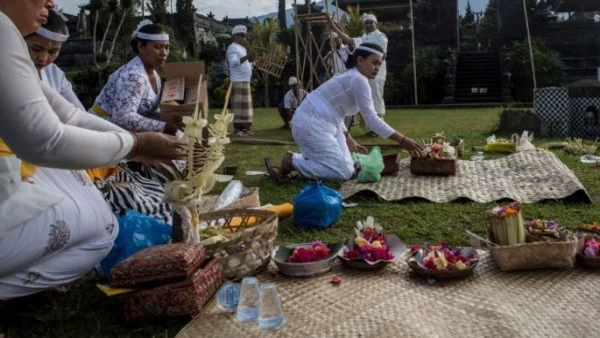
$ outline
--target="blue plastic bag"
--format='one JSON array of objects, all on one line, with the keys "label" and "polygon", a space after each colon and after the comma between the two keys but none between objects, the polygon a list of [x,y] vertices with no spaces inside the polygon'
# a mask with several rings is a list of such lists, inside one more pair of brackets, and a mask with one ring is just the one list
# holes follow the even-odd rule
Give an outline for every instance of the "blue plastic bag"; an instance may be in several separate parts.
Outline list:
[{"label": "blue plastic bag", "polygon": [[323,229],[328,227],[340,218],[342,210],[342,197],[338,192],[324,185],[319,181],[314,182],[310,181],[294,199],[293,204],[293,218],[294,226],[300,228],[308,228]]},{"label": "blue plastic bag", "polygon": [[131,210],[118,219],[119,227],[119,232],[112,249],[109,253],[100,263],[100,267],[101,271],[97,271],[102,275],[98,277],[110,278],[110,270],[124,260],[139,251],[146,248],[153,246],[166,244],[171,239],[172,233],[172,227],[163,222],[159,221],[155,218],[141,213],[137,211]]}]

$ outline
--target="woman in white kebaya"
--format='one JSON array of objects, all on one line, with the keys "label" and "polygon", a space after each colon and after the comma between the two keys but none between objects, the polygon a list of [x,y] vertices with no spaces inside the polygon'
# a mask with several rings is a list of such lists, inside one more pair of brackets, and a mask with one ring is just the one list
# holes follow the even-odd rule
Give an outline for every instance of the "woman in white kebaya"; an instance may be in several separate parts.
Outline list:
[{"label": "woman in white kebaya", "polygon": [[366,43],[358,46],[353,53],[354,67],[342,74],[334,77],[309,94],[296,111],[292,120],[292,133],[301,153],[288,152],[282,160],[279,172],[273,170],[268,158],[264,158],[271,177],[278,181],[284,181],[293,169],[305,177],[330,180],[349,180],[355,173],[354,163],[350,152],[366,153],[367,149],[356,142],[347,131],[344,122],[345,116],[353,115],[359,110],[368,127],[384,139],[390,139],[397,142],[400,147],[410,152],[413,157],[422,157],[421,147],[413,140],[399,133],[378,117],[374,105],[368,80],[376,77],[382,63],[383,51],[377,44]]},{"label": "woman in white kebaya", "polygon": [[48,14],[48,19],[46,23],[38,28],[35,33],[29,34],[25,38],[31,58],[40,75],[42,82],[55,90],[60,94],[68,101],[78,108],[85,110],[83,106],[73,90],[72,85],[66,77],[65,74],[54,62],[59,55],[63,44],[69,37],[69,33],[64,20],[60,14],[54,10],[50,10]]},{"label": "woman in white kebaya", "polygon": [[[0,72],[4,78],[0,83],[0,190],[0,306],[7,300],[54,288],[73,281],[86,273],[108,253],[118,232],[117,220],[100,194],[87,177],[79,175],[75,170],[113,165],[125,159],[152,161],[173,160],[185,154],[179,148],[184,145],[173,137],[159,133],[130,133],[106,121],[77,108],[51,88],[40,82],[40,75],[30,57],[24,37],[31,34],[48,21],[50,8],[54,7],[53,0],[2,0],[0,5]],[[24,161],[31,163],[26,168]]]},{"label": "woman in white kebaya", "polygon": [[138,26],[131,41],[131,47],[137,56],[109,76],[107,83],[97,98],[90,112],[104,118],[129,131],[155,131],[174,135],[178,129],[183,129],[182,116],[178,114],[169,114],[169,120],[161,121],[159,106],[162,83],[156,70],[162,67],[165,63],[169,54],[169,36],[160,25],[154,24],[149,20],[143,20]]}]

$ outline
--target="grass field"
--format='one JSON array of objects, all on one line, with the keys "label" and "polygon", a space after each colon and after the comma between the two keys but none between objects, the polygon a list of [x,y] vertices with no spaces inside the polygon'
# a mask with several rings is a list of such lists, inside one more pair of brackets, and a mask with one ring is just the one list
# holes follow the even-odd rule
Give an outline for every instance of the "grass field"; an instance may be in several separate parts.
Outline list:
[{"label": "grass field", "polygon": [[[124,322],[117,299],[104,297],[95,287],[93,280],[88,276],[72,286],[67,294],[48,293],[7,309],[0,314],[3,330],[9,337],[174,337],[189,319],[167,320],[160,322],[129,325]],[[388,231],[394,233],[407,243],[422,243],[446,240],[453,244],[466,244],[465,227],[483,235],[486,224],[485,213],[493,204],[461,203],[445,203],[437,204],[421,201],[390,203],[370,198],[356,198],[350,201],[359,203],[359,207],[344,210],[342,217],[329,229],[321,231],[308,231],[295,229],[290,219],[280,222],[278,241],[284,243],[301,242],[317,238],[327,241],[339,241],[350,235],[357,220],[362,220],[371,214]],[[389,111],[385,118],[388,123],[406,135],[418,140],[427,139],[439,131],[444,131],[446,136],[461,136],[466,142],[466,159],[471,155],[471,146],[484,146],[485,138],[493,132],[499,120],[500,108],[494,109],[397,110]],[[291,201],[304,185],[303,180],[294,180],[288,185],[280,186],[263,177],[243,175],[246,170],[264,170],[263,157],[270,156],[276,164],[287,150],[296,150],[295,146],[276,146],[232,144],[227,148],[225,165],[239,165],[238,178],[247,186],[260,187],[261,202],[277,204]],[[600,210],[589,204],[566,204],[558,201],[524,206],[524,218],[554,218],[562,225],[574,228],[585,222],[600,221]],[[256,109],[253,138],[275,139],[292,141],[289,131],[279,129],[281,122],[275,109]],[[599,168],[578,163],[578,156],[568,155],[561,150],[554,153],[572,169],[587,189],[595,203],[600,197],[600,185],[598,181]],[[358,128],[354,128],[353,133],[358,142],[367,145],[380,144],[383,154],[395,152],[392,142],[376,138],[366,138]],[[555,140],[547,139],[535,139],[534,143],[538,145]],[[339,188],[340,184],[335,182],[326,182],[331,188]],[[222,183],[214,193],[224,188]]]}]

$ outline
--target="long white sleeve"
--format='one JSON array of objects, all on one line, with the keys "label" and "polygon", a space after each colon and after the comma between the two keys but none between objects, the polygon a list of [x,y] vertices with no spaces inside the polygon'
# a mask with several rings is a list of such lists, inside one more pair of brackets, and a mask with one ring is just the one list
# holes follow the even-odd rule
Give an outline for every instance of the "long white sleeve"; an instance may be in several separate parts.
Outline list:
[{"label": "long white sleeve", "polygon": [[0,20],[0,72],[4,80],[0,82],[0,101],[2,105],[0,112],[0,136],[18,157],[36,165],[72,169],[84,169],[115,164],[126,157],[133,145],[133,138],[130,134],[119,132],[100,132],[88,130],[75,125],[65,125],[58,116],[67,116],[67,121],[82,123],[77,117],[72,121],[75,110],[57,112],[53,110],[41,87],[38,75],[28,54],[25,43],[16,27],[8,20]]},{"label": "long white sleeve", "polygon": [[377,116],[372,97],[371,90],[366,78],[355,77],[350,81],[350,85],[353,96],[361,114],[367,126],[381,137],[387,139],[396,131]]}]

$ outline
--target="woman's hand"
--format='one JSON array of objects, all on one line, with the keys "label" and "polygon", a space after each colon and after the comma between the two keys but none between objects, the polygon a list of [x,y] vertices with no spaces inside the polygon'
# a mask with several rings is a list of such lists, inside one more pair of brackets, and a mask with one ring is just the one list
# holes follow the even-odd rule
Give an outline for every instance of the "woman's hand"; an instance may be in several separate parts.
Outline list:
[{"label": "woman's hand", "polygon": [[406,137],[402,137],[404,138],[399,142],[400,147],[408,151],[413,158],[419,158],[425,155],[422,148],[418,143],[411,139]]},{"label": "woman's hand", "polygon": [[349,135],[348,133],[346,138],[348,149],[349,147],[350,152],[364,154],[368,154],[368,148],[359,144],[354,140],[350,134]]},{"label": "woman's hand", "polygon": [[134,145],[127,159],[145,163],[153,163],[157,161],[168,161],[183,158],[186,154],[186,143],[173,136],[157,132],[143,132],[139,133],[134,133]]},{"label": "woman's hand", "polygon": [[177,112],[172,112],[163,115],[162,119],[166,123],[163,131],[165,134],[174,135],[176,134],[177,130],[183,130],[185,126],[182,121],[183,113]]}]

